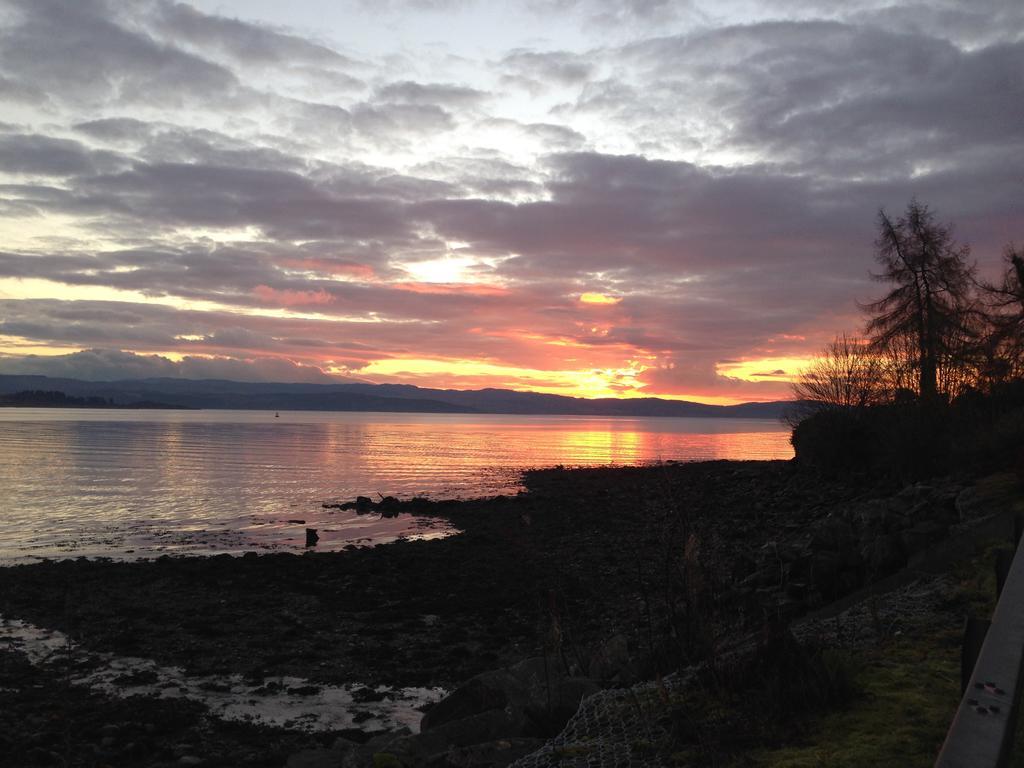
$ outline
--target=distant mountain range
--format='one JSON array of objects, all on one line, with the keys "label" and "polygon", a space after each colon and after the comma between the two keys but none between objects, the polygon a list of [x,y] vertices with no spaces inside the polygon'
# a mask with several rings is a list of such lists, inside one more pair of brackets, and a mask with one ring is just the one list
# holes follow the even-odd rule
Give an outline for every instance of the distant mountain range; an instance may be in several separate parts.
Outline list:
[{"label": "distant mountain range", "polygon": [[98,396],[77,397],[68,395],[60,391],[32,390],[22,390],[11,394],[0,394],[0,407],[33,407],[56,408],[122,408],[145,409],[178,409],[183,407],[152,401],[133,401],[126,404],[118,403],[111,399]]},{"label": "distant mountain range", "polygon": [[158,402],[180,408],[277,410],[416,412],[429,413],[486,413],[542,415],[721,417],[778,419],[794,404],[791,400],[723,406],[657,398],[618,399],[614,398],[589,399],[500,389],[454,390],[422,388],[410,385],[353,383],[325,384],[240,382],[223,380],[197,380],[158,378],[94,381],[26,375],[0,375],[0,396],[33,390],[51,392],[58,391],[72,397],[101,397],[121,406]]}]

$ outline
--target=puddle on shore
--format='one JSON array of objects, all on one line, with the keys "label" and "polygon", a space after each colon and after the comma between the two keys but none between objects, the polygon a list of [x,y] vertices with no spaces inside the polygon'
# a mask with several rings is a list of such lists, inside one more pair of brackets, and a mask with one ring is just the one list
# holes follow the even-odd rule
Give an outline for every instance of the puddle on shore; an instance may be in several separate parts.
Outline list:
[{"label": "puddle on shore", "polygon": [[[280,515],[271,517],[248,515],[224,521],[198,519],[169,526],[165,521],[141,517],[128,521],[98,520],[86,532],[72,520],[65,520],[51,529],[20,536],[22,540],[14,547],[0,530],[0,566],[49,559],[73,557],[104,558],[125,561],[171,556],[206,556],[224,554],[240,556],[248,552],[271,553],[335,552],[354,547],[372,546],[399,541],[433,540],[460,533],[445,519],[402,513],[394,517],[335,510],[320,506],[309,513],[295,516]],[[316,528],[319,539],[313,548],[306,544],[306,528]]]},{"label": "puddle on shore", "polygon": [[356,684],[341,686],[324,685],[300,678],[283,676],[265,678],[258,686],[238,675],[208,676],[186,676],[180,668],[160,666],[153,660],[86,651],[72,642],[61,632],[40,628],[29,623],[0,617],[0,649],[20,651],[35,665],[64,662],[70,670],[70,684],[85,686],[109,695],[124,697],[140,695],[157,698],[184,698],[205,704],[212,715],[225,719],[307,731],[328,731],[356,728],[367,731],[392,730],[404,726],[417,733],[422,715],[418,708],[441,699],[447,693],[441,688],[412,688],[368,687]]}]

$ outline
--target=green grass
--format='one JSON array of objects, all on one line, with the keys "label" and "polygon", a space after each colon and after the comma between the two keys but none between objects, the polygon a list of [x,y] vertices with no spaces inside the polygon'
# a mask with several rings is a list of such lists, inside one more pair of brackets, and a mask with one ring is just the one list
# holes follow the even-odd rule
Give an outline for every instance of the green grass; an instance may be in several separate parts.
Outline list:
[{"label": "green grass", "polygon": [[[892,638],[877,647],[851,652],[851,661],[857,670],[855,680],[859,693],[848,709],[825,714],[809,722],[800,742],[773,749],[764,749],[744,756],[745,764],[775,768],[907,768],[932,766],[960,701],[960,656],[962,629],[959,618],[969,613],[984,617],[990,616],[995,604],[994,553],[1001,543],[988,546],[979,556],[959,563],[953,571],[958,584],[948,609],[950,624],[942,630],[911,628],[906,634]],[[1014,765],[1024,768],[1024,759]]]},{"label": "green grass", "polygon": [[864,766],[902,768],[932,765],[959,702],[959,631],[952,631],[928,638],[897,638],[885,647],[851,654],[852,663],[861,665],[855,679],[860,692],[849,709],[828,714],[812,722],[801,744],[750,754],[748,764],[777,768],[860,768]]}]

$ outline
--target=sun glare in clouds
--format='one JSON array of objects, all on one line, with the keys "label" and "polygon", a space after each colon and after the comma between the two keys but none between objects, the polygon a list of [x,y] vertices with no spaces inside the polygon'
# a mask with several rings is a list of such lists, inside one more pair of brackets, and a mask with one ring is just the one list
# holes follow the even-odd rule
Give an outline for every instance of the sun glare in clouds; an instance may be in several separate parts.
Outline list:
[{"label": "sun glare in clouds", "polygon": [[422,380],[421,386],[460,388],[497,387],[587,398],[637,396],[635,377],[643,370],[642,366],[617,369],[545,370],[519,367],[469,360],[410,358],[391,358],[372,362],[367,366],[351,373],[365,379],[374,380],[378,377],[383,381],[396,377]]},{"label": "sun glare in clouds", "polygon": [[790,382],[812,361],[810,357],[767,357],[765,358],[719,363],[716,367],[716,371],[720,376],[752,382]]},{"label": "sun glare in clouds", "polygon": [[[650,397],[652,393],[644,390],[638,378],[648,366],[638,362],[631,362],[622,367],[604,368],[545,370],[519,367],[469,360],[414,358],[391,358],[372,362],[359,370],[334,369],[329,372],[339,375],[356,376],[363,380],[382,383],[399,380],[425,387],[468,389],[492,387],[584,398],[627,398]],[[721,396],[710,394],[653,394],[657,397],[716,405],[729,405],[749,401],[751,397]]]},{"label": "sun glare in clouds", "polygon": [[579,299],[581,303],[587,304],[606,305],[612,305],[617,304],[622,300],[621,297],[617,297],[595,292],[586,292],[581,295]]},{"label": "sun glare in clouds", "polygon": [[473,282],[475,278],[470,269],[481,264],[479,260],[466,256],[445,256],[437,259],[415,262],[408,262],[401,266],[415,281],[430,283],[456,283]]},{"label": "sun glare in clouds", "polygon": [[48,342],[44,346],[22,337],[0,334],[0,357],[7,355],[25,355],[52,356],[68,354],[80,351],[80,347],[76,345],[70,345]]}]

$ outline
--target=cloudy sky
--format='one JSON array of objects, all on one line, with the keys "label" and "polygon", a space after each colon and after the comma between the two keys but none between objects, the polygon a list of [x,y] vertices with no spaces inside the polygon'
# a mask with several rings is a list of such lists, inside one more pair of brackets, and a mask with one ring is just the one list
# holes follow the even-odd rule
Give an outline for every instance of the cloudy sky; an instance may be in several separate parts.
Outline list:
[{"label": "cloudy sky", "polygon": [[856,305],[881,290],[870,278],[876,211],[898,212],[915,195],[970,244],[983,272],[995,269],[1004,244],[1024,239],[1024,4],[1016,0],[677,2],[654,0],[0,0],[0,370],[104,379],[148,375],[327,382],[333,377],[463,388],[495,386],[589,396],[654,395],[721,402],[786,398],[788,377],[835,332],[862,325]]}]

